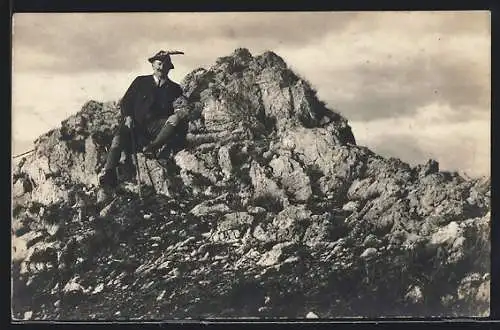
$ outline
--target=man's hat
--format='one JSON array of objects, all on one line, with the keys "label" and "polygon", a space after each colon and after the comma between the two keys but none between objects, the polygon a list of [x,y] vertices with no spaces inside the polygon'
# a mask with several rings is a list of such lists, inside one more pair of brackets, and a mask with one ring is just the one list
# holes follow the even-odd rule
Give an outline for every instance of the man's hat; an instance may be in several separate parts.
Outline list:
[{"label": "man's hat", "polygon": [[169,63],[172,70],[174,67],[172,63],[170,55],[184,54],[184,52],[178,51],[167,51],[161,50],[153,56],[147,59],[151,63],[156,60],[158,60]]}]

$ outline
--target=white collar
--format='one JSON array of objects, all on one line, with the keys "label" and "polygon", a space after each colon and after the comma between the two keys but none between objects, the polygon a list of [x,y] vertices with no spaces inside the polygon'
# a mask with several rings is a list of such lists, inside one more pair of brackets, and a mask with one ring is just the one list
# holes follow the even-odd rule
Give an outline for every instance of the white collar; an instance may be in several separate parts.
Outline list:
[{"label": "white collar", "polygon": [[160,86],[160,87],[165,84],[167,79],[164,79],[162,82],[161,80],[162,84],[160,85],[160,79],[155,75],[153,75],[153,77],[157,86]]}]

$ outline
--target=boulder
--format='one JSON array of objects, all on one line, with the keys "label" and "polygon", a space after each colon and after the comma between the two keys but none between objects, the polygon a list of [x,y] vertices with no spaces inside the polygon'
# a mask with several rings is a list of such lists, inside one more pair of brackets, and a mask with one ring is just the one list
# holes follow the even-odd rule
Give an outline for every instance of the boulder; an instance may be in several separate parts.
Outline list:
[{"label": "boulder", "polygon": [[[102,169],[120,114],[118,103],[90,101],[55,128],[36,139],[33,152],[20,160],[13,170],[12,268],[13,288],[13,318],[22,317],[72,320],[86,318],[105,320],[123,318],[144,320],[178,318],[289,316],[293,318],[311,317],[414,315],[438,305],[443,315],[484,315],[489,309],[491,179],[473,179],[440,170],[436,160],[412,167],[398,159],[379,156],[366,147],[357,145],[346,118],[327,108],[307,81],[295,73],[281,57],[271,51],[255,56],[242,47],[207,68],[199,68],[186,75],[181,84],[192,108],[186,144],[181,150],[159,159],[147,159],[139,151],[138,156],[143,201],[139,199],[135,170],[120,165],[120,183],[114,193],[112,207],[103,210],[96,207],[97,175]],[[372,304],[376,301],[390,301],[390,304]]]}]

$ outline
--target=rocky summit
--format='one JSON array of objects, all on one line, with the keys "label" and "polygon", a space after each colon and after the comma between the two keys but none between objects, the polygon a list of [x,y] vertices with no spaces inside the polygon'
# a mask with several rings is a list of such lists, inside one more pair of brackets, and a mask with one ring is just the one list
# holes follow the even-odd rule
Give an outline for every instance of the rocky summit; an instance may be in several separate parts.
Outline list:
[{"label": "rocky summit", "polygon": [[243,318],[312,318],[427,316],[489,316],[490,258],[490,178],[467,179],[454,172],[441,171],[434,160],[413,167],[395,158],[385,158],[357,144],[347,120],[321,103],[312,85],[292,71],[281,57],[271,51],[255,56],[245,49],[236,49],[231,55],[219,58],[212,67],[196,69],[185,77],[181,84],[193,107],[186,146],[169,159],[147,159],[139,152],[138,157],[143,200],[139,199],[136,171],[125,166],[119,170],[121,182],[112,201],[103,209],[96,209],[97,175],[103,166],[119,116],[117,102],[87,102],[82,109],[36,140],[34,152],[22,158],[13,170],[12,247],[12,318],[39,320],[145,320]]}]

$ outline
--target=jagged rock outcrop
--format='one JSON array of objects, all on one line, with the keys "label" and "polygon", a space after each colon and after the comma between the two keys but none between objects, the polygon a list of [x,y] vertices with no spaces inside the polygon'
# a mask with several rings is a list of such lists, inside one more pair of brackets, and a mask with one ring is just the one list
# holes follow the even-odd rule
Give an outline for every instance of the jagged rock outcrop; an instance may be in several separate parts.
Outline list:
[{"label": "jagged rock outcrop", "polygon": [[80,111],[35,141],[35,152],[21,160],[13,172],[13,317],[39,319],[129,319],[231,317],[293,317],[389,316],[486,315],[489,309],[489,271],[490,179],[466,179],[454,173],[440,171],[436,160],[413,167],[396,159],[380,157],[366,147],[357,145],[346,119],[326,108],[306,81],[292,72],[281,58],[271,51],[254,57],[245,49],[237,49],[232,55],[218,59],[211,68],[193,70],[181,83],[193,106],[186,147],[169,160],[150,160],[138,155],[145,200],[140,204],[134,169],[121,168],[122,183],[113,202],[104,210],[95,210],[97,172],[102,168],[120,114],[115,103],[87,102]]}]

